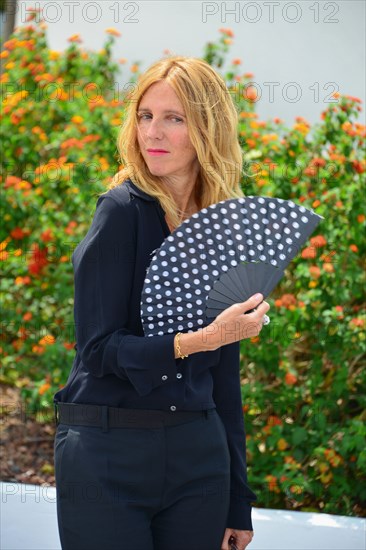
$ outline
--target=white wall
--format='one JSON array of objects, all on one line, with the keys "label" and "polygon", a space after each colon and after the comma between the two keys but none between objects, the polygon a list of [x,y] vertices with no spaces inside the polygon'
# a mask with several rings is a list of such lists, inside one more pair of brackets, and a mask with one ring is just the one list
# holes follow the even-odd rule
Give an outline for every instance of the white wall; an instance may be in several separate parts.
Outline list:
[{"label": "white wall", "polygon": [[[37,1],[20,1],[16,20],[18,25],[25,21],[25,8],[31,6],[43,6],[48,29],[49,42],[52,48],[60,50],[68,46],[67,37],[80,32],[85,48],[101,49],[105,36],[104,30],[112,25],[122,32],[122,37],[116,40],[115,57],[126,57],[128,61],[121,79],[122,83],[127,82],[130,75],[128,68],[133,61],[141,60],[143,69],[162,56],[166,48],[177,54],[201,56],[206,42],[217,38],[219,27],[229,27],[235,32],[235,38],[229,59],[239,57],[243,59],[242,71],[255,73],[254,80],[263,94],[257,105],[257,111],[262,119],[279,116],[290,126],[296,116],[303,116],[311,122],[319,120],[320,113],[328,106],[327,99],[334,90],[358,97],[365,103],[365,2],[361,0],[298,0],[293,2],[285,0],[232,2],[168,1],[134,1],[130,2],[77,0]],[[359,121],[364,121],[364,110]],[[269,97],[272,86],[273,98]]]}]

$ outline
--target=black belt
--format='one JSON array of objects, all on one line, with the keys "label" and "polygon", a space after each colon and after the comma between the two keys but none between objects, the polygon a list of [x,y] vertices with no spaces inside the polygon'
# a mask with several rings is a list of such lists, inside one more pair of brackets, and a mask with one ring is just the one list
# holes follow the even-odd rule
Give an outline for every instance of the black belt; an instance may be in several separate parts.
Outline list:
[{"label": "black belt", "polygon": [[71,403],[55,402],[55,425],[62,424],[88,426],[100,427],[104,430],[111,428],[129,427],[130,428],[147,428],[160,427],[163,425],[174,425],[183,424],[184,422],[200,418],[207,418],[207,414],[212,414],[215,408],[196,411],[171,411],[139,409],[132,409],[95,405]]}]

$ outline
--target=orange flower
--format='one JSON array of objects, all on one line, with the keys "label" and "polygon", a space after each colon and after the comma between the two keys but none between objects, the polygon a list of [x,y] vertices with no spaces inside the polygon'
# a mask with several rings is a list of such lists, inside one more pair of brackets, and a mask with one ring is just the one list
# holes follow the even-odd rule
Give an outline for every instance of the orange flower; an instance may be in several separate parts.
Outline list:
[{"label": "orange flower", "polygon": [[344,98],[348,99],[353,102],[362,103],[362,100],[360,98],[353,96],[347,95],[343,95]]},{"label": "orange flower", "polygon": [[257,182],[258,187],[264,187],[262,186],[266,185],[267,181],[264,179],[259,179]]},{"label": "orange flower", "polygon": [[219,31],[220,32],[223,34],[228,35],[226,36],[234,37],[234,35],[233,31],[229,28],[220,28]]},{"label": "orange flower", "polygon": [[362,160],[354,160],[352,164],[355,171],[360,174],[365,172],[366,170],[366,162],[363,158]]},{"label": "orange flower", "polygon": [[8,256],[9,256],[9,252],[5,250],[1,250],[3,251],[0,251],[0,261],[4,261],[7,260]]},{"label": "orange flower", "polygon": [[15,283],[17,286],[24,285],[29,285],[31,281],[31,278],[27,276],[25,277],[16,277],[15,279]]},{"label": "orange flower", "polygon": [[289,308],[296,305],[296,297],[292,294],[288,294],[290,293],[282,295],[281,300],[282,304],[285,308]]},{"label": "orange flower", "polygon": [[75,344],[71,342],[64,342],[63,345],[65,349],[69,350],[73,349]]},{"label": "orange flower", "polygon": [[312,203],[312,207],[315,208],[316,208],[321,204],[320,200],[316,199],[318,200],[316,200]]},{"label": "orange flower", "polygon": [[350,323],[356,327],[361,327],[362,329],[365,324],[365,319],[356,317],[351,319]]},{"label": "orange flower", "polygon": [[105,32],[113,36],[120,37],[121,35],[121,34],[117,29],[110,27],[105,30]]},{"label": "orange flower", "polygon": [[330,273],[334,272],[334,267],[332,263],[326,262],[323,265],[323,267],[324,271]]},{"label": "orange flower", "polygon": [[310,242],[313,246],[320,247],[324,246],[328,243],[327,242],[324,236],[320,235],[317,235],[317,236],[310,238]]},{"label": "orange flower", "polygon": [[23,320],[26,321],[27,321],[31,320],[33,316],[31,312],[26,312],[23,316]]},{"label": "orange flower", "polygon": [[319,278],[321,275],[321,271],[319,267],[314,265],[309,267],[310,276],[315,279]]},{"label": "orange flower", "polygon": [[47,383],[42,384],[39,388],[38,392],[41,396],[42,395],[51,387],[51,384],[46,382]]},{"label": "orange flower", "polygon": [[[255,148],[256,146],[256,141],[252,139],[248,138],[247,140],[246,138],[246,144],[247,144],[249,148]],[[245,133],[244,134],[245,136]]]},{"label": "orange flower", "polygon": [[23,239],[26,234],[20,227],[17,227],[13,229],[10,234],[14,239],[18,240]]},{"label": "orange flower", "polygon": [[303,490],[299,485],[292,485],[290,488],[290,492],[293,494],[299,495],[302,494]]},{"label": "orange flower", "polygon": [[243,97],[248,100],[248,101],[253,102],[257,99],[258,94],[256,88],[253,86],[249,86],[246,88],[244,88],[243,93]]},{"label": "orange flower", "polygon": [[80,34],[76,34],[72,35],[72,36],[68,38],[68,41],[72,43],[81,43],[82,41],[80,37]]},{"label": "orange flower", "polygon": [[363,223],[365,221],[366,217],[364,214],[360,214],[357,216],[357,220],[359,223]]},{"label": "orange flower", "polygon": [[358,252],[358,248],[357,245],[353,244],[352,243],[349,247],[351,251],[355,252],[356,253]]},{"label": "orange flower", "polygon": [[133,73],[134,73],[138,72],[139,68],[140,67],[136,64],[134,64],[130,67],[130,71]]},{"label": "orange flower", "polygon": [[347,121],[342,124],[342,130],[349,135],[352,136],[356,135],[356,133],[351,122],[349,121]]},{"label": "orange flower", "polygon": [[232,64],[234,65],[238,65],[242,64],[242,60],[239,58],[235,58],[234,60],[233,58]]},{"label": "orange flower", "polygon": [[5,50],[1,52],[0,57],[0,58],[4,59],[8,57],[9,55],[9,51],[7,50]]},{"label": "orange flower", "polygon": [[40,237],[43,242],[47,242],[52,241],[54,237],[53,236],[52,231],[49,229],[48,229],[43,232],[42,233]]},{"label": "orange flower", "polygon": [[332,466],[335,467],[339,466],[343,461],[342,457],[332,449],[325,449],[324,451],[324,455],[325,457]]},{"label": "orange flower", "polygon": [[55,343],[55,338],[52,334],[48,334],[41,338],[38,343],[43,346],[47,345],[51,345]]},{"label": "orange flower", "polygon": [[307,259],[315,259],[316,257],[316,248],[314,247],[307,247],[302,251],[301,256],[302,258]]},{"label": "orange flower", "polygon": [[267,481],[269,490],[273,492],[279,493],[280,491],[277,484],[277,480],[276,476],[271,475],[267,475],[266,477],[265,475],[265,480]]},{"label": "orange flower", "polygon": [[285,383],[288,385],[292,385],[296,384],[297,380],[297,377],[293,374],[289,372],[287,372],[285,376]]},{"label": "orange flower", "polygon": [[270,415],[272,416],[269,416],[267,424],[270,426],[278,425],[282,425],[283,423],[279,417],[275,415]]}]

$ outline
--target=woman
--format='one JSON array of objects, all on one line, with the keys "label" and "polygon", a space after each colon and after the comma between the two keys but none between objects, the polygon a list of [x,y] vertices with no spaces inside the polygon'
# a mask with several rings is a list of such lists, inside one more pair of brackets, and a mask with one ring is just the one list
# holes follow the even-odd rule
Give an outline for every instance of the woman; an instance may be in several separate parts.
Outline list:
[{"label": "woman", "polygon": [[[73,367],[66,385],[54,395],[57,420],[55,443],[55,467],[58,521],[62,548],[66,550],[188,550],[244,549],[252,538],[251,503],[257,498],[247,485],[244,426],[240,387],[239,340],[259,335],[268,306],[261,294],[226,309],[208,326],[196,331],[145,338],[140,317],[140,301],[144,279],[153,253],[167,236],[185,219],[202,208],[228,198],[243,196],[239,185],[242,162],[237,136],[237,113],[224,81],[206,62],[195,58],[175,56],[156,62],[142,75],[129,99],[117,146],[126,167],[114,178],[108,191],[98,198],[94,218],[86,236],[74,251],[76,351]],[[255,307],[255,312],[243,314]]]}]

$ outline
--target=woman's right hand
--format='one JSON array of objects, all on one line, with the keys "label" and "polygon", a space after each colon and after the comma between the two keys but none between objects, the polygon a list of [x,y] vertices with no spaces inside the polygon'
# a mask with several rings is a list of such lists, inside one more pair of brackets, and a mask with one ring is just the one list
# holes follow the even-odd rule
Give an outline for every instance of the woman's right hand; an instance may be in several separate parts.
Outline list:
[{"label": "woman's right hand", "polygon": [[[210,350],[215,350],[220,347],[240,340],[257,336],[263,328],[263,317],[270,308],[269,304],[263,300],[263,294],[256,294],[244,302],[233,304],[220,313],[215,320],[203,329],[204,337]],[[244,312],[255,308],[257,310],[248,314]]]}]

